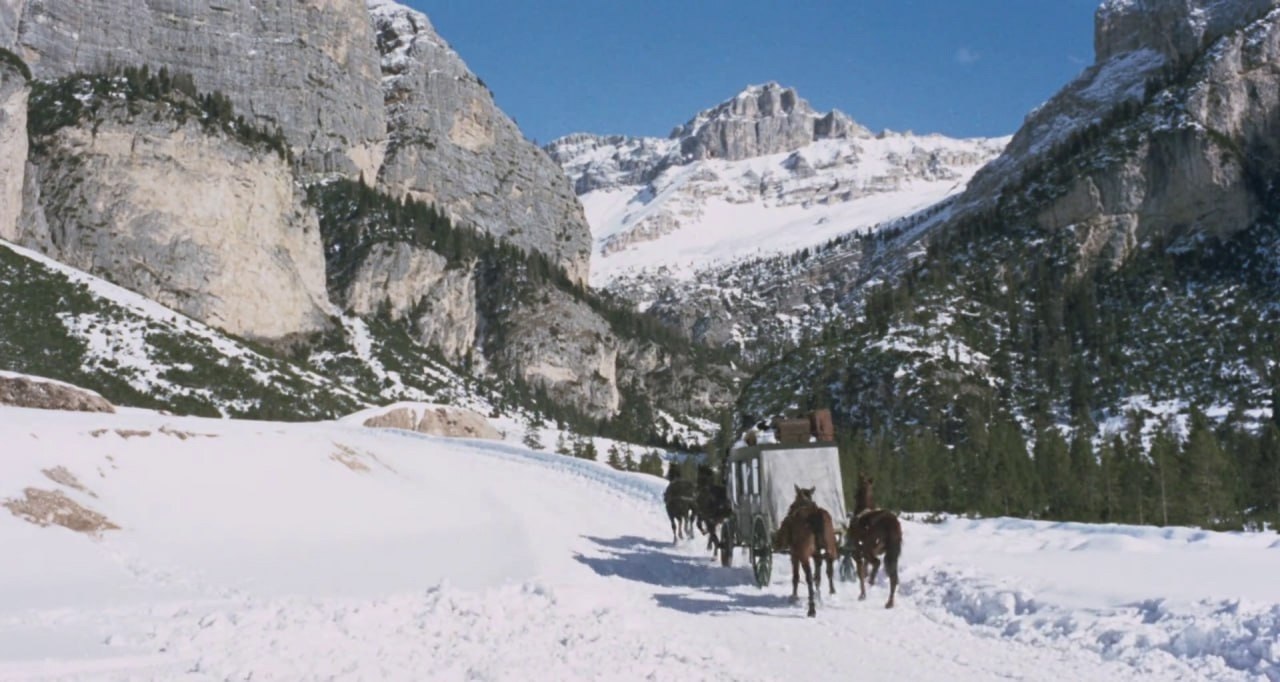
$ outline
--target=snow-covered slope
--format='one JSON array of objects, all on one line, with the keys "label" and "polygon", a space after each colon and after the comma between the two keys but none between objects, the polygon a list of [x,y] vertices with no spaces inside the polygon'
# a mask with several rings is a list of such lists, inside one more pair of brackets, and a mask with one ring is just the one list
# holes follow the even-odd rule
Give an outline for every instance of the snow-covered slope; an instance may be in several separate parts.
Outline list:
[{"label": "snow-covered slope", "polygon": [[696,679],[834,679],[855,672],[868,679],[1280,679],[1275,642],[1280,633],[1280,544],[1274,535],[1220,534],[1193,530],[1036,523],[1005,519],[907,524],[899,608],[883,610],[883,585],[860,603],[847,583],[824,599],[815,622],[788,599],[790,576],[780,556],[773,584],[761,591],[750,585],[748,568],[712,565],[699,543],[673,548],[661,507],[662,480],[502,443],[454,440],[333,423],[293,424],[179,418],[141,411],[110,415],[0,408],[0,503],[33,499],[66,511],[69,519],[119,527],[86,533],[28,522],[0,507],[0,680],[203,679]]},{"label": "snow-covered slope", "polygon": [[748,257],[797,251],[919,211],[962,190],[973,173],[1002,150],[1008,138],[959,140],[939,136],[885,131],[876,136],[838,111],[820,115],[792,90],[773,83],[751,87],[715,108],[700,113],[666,139],[572,135],[549,144],[547,150],[568,172],[586,210],[595,242],[591,284],[605,288],[619,278],[659,271],[684,279],[700,270]]}]

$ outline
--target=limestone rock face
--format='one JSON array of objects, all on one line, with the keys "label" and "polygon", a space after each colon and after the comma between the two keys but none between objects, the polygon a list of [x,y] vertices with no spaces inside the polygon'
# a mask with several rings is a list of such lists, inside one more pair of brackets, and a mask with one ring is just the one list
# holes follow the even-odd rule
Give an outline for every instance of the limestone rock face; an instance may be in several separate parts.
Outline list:
[{"label": "limestone rock face", "polygon": [[463,408],[419,403],[398,403],[364,419],[362,425],[371,428],[394,428],[447,437],[475,438],[501,440],[502,436],[482,415]]},{"label": "limestone rock face", "polygon": [[543,388],[552,399],[569,403],[593,418],[608,418],[617,414],[622,401],[618,386],[618,362],[620,343],[607,322],[587,307],[559,290],[553,289],[543,298],[512,316],[505,346],[498,351],[497,365],[508,367],[530,385]]},{"label": "limestone rock face", "polygon": [[1133,50],[1114,55],[1102,68],[1125,62],[1133,55],[1158,51],[1179,59],[1216,40],[1186,78],[1187,86],[1148,103],[1136,128],[1144,131],[1124,154],[1091,172],[1076,175],[1064,195],[1042,207],[1037,221],[1047,230],[1075,226],[1085,265],[1101,260],[1117,266],[1139,245],[1154,238],[1165,243],[1189,235],[1226,236],[1251,225],[1261,216],[1264,198],[1254,178],[1270,177],[1280,160],[1280,78],[1270,66],[1280,61],[1280,9],[1264,15],[1259,3],[1241,0],[1218,3],[1168,20],[1181,22],[1160,31],[1142,28],[1175,9],[1185,12],[1199,3],[1137,3],[1121,14],[1113,3],[1099,10],[1099,55],[1112,54],[1127,46]]},{"label": "limestone rock face", "polygon": [[450,360],[460,360],[475,346],[478,321],[476,287],[473,267],[448,269],[447,260],[436,252],[401,242],[376,244],[362,261],[343,298],[346,306],[358,315],[371,315],[383,305],[389,306],[393,319],[415,316],[413,322],[422,343],[437,348]]},{"label": "limestone rock face", "polygon": [[0,48],[12,49],[16,41],[19,21],[23,8],[28,0],[7,0],[0,3]]},{"label": "limestone rock face", "polygon": [[436,205],[457,224],[470,225],[505,238],[524,249],[541,251],[563,266],[573,280],[585,282],[589,269],[590,231],[581,206],[561,170],[546,154],[525,139],[513,121],[497,108],[487,87],[469,71],[464,62],[435,31],[426,16],[387,0],[369,0],[382,59],[383,83],[390,136],[378,185],[397,196],[406,194]]},{"label": "limestone rock face", "polygon": [[220,135],[208,135],[196,124],[157,120],[147,112],[132,118],[120,110],[95,123],[63,128],[44,139],[33,157],[38,177],[38,201],[47,222],[47,234],[39,234],[40,225],[28,223],[21,240],[68,264],[99,275],[201,321],[241,336],[271,340],[324,329],[327,317],[324,262],[317,217],[305,204],[287,163],[273,154],[253,150]]},{"label": "limestone rock face", "polygon": [[871,137],[871,132],[837,110],[821,116],[791,88],[784,88],[775,82],[749,87],[732,99],[700,114],[672,133],[671,137],[680,140],[681,154],[690,161],[712,158],[733,161],[795,150],[823,138]]},{"label": "limestone rock face", "polygon": [[[247,120],[269,130],[280,125],[305,169],[376,177],[381,160],[385,126],[379,70],[371,23],[363,0],[149,0],[145,2],[113,2],[105,0],[29,0],[14,2],[0,3],[0,46],[8,21],[15,32],[16,52],[26,59],[37,78],[61,77],[79,72],[97,72],[120,66],[166,67],[171,73],[191,73],[200,92],[224,92]],[[19,20],[5,19],[10,12]]]},{"label": "limestone rock face", "polygon": [[17,226],[23,203],[22,197],[28,148],[27,125],[27,110],[29,90],[24,76],[7,64],[0,62],[0,239],[13,240],[17,237]]},{"label": "limestone rock face", "polygon": [[1106,0],[1095,13],[1095,55],[1098,63],[1123,53],[1139,49],[1151,49],[1168,58],[1186,58],[1200,50],[1203,45],[1275,7],[1275,0]]}]

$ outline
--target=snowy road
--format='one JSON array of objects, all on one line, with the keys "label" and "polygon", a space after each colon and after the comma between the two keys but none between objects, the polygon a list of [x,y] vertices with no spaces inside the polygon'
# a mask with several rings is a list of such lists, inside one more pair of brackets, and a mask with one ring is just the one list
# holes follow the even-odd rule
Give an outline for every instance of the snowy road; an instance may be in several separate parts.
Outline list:
[{"label": "snowy road", "polygon": [[121,527],[96,537],[29,523],[0,510],[0,680],[125,679],[255,680],[338,679],[526,680],[531,679],[1045,679],[1280,679],[1280,536],[1216,534],[1194,530],[1047,524],[1005,519],[907,525],[900,608],[885,611],[883,585],[859,603],[854,586],[840,584],[811,620],[790,600],[789,565],[778,556],[773,584],[763,591],[751,586],[747,569],[715,566],[698,542],[672,548],[660,504],[662,482],[504,443],[448,440],[328,424],[299,425],[185,419],[148,414],[78,415],[0,408],[0,501],[21,498],[26,487],[59,492]]}]

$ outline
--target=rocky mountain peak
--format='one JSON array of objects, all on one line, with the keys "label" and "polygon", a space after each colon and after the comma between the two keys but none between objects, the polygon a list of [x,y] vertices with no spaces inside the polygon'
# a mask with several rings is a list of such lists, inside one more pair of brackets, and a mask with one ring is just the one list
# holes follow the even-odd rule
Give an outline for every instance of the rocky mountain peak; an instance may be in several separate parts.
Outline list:
[{"label": "rocky mountain peak", "polygon": [[762,85],[751,85],[733,97],[710,109],[702,111],[689,121],[673,130],[670,137],[680,142],[682,155],[690,161],[714,158],[733,161],[795,150],[820,139],[837,139],[871,136],[869,131],[838,110],[820,114],[792,88],[770,82]]},{"label": "rocky mountain peak", "polygon": [[1096,61],[1100,63],[1127,52],[1149,48],[1174,61],[1191,56],[1205,43],[1233,30],[1277,6],[1277,0],[1105,0],[1095,13],[1095,45]]}]

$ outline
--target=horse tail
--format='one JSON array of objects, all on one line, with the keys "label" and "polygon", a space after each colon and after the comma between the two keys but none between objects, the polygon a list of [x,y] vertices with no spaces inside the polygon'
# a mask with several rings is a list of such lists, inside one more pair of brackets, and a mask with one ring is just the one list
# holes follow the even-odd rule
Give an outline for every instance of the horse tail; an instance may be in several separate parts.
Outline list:
[{"label": "horse tail", "polygon": [[898,583],[898,561],[901,554],[903,539],[902,526],[896,516],[890,514],[888,518],[889,522],[885,540],[885,569],[893,584]]}]

